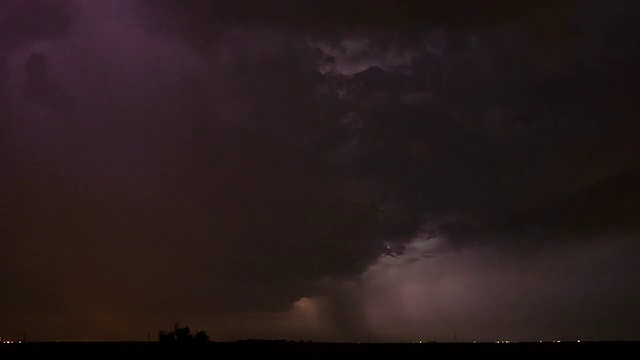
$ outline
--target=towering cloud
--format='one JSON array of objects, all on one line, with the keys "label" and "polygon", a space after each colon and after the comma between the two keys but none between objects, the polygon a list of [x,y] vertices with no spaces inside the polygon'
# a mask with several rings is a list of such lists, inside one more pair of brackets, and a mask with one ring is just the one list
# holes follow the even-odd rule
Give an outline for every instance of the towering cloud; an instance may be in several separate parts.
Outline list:
[{"label": "towering cloud", "polygon": [[[512,266],[544,297],[565,286],[540,265],[583,279],[589,275],[590,244],[604,249],[609,238],[618,239],[608,259],[626,258],[622,251],[637,235],[637,194],[633,191],[640,157],[636,133],[633,79],[637,79],[634,56],[636,6],[623,1],[600,8],[597,2],[457,2],[456,6],[434,1],[325,2],[304,6],[292,1],[118,1],[74,1],[51,8],[47,1],[8,2],[12,17],[3,18],[1,28],[21,29],[2,38],[5,109],[2,116],[4,177],[1,210],[7,220],[0,228],[2,275],[13,296],[3,299],[3,332],[40,331],[39,338],[140,338],[179,319],[221,338],[306,336],[327,339],[410,339],[430,324],[447,330],[429,332],[434,338],[458,328],[461,315],[474,316],[473,305],[466,300],[474,290],[491,316],[476,319],[490,337],[512,328],[491,321],[502,301],[510,301],[508,313],[526,323],[534,320],[524,297],[501,297],[499,286],[485,283],[494,276],[513,289],[519,281],[506,275]],[[593,300],[583,311],[602,311],[602,302]],[[611,290],[626,301],[633,291],[619,291],[616,283]],[[564,311],[569,294],[548,315]],[[581,279],[575,294],[591,294]],[[567,335],[582,323],[568,321]],[[567,261],[566,266],[547,259],[556,256]],[[522,255],[536,250],[543,260]],[[28,27],[26,18],[42,20]]]}]

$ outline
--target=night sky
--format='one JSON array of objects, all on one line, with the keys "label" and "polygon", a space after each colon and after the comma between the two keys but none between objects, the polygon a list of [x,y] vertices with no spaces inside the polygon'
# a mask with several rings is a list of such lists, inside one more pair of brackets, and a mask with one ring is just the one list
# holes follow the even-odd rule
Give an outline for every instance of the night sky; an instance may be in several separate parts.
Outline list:
[{"label": "night sky", "polygon": [[0,337],[33,340],[145,340],[178,321],[219,341],[252,338],[347,341],[551,340],[555,339],[640,340],[640,2],[634,0],[534,1],[404,1],[382,0],[326,1],[262,0],[230,1],[187,0],[3,0],[0,4]]}]

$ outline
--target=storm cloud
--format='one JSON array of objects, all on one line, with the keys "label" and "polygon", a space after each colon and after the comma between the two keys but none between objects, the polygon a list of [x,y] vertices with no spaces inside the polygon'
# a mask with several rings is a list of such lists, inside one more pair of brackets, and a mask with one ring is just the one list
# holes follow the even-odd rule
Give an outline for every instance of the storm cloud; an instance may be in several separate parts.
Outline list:
[{"label": "storm cloud", "polygon": [[[514,329],[495,310],[502,304],[494,285],[480,286],[494,276],[515,289],[520,278],[536,278],[527,284],[544,297],[558,292],[565,282],[547,281],[555,270],[576,278],[576,292],[548,305],[551,318],[578,296],[597,296],[584,289],[591,272],[582,248],[611,249],[610,273],[637,273],[637,269],[618,270],[616,263],[626,264],[637,238],[638,195],[635,186],[640,167],[637,115],[637,5],[630,2],[502,2],[460,2],[455,6],[433,1],[323,2],[304,7],[295,2],[68,1],[52,8],[46,1],[8,2],[1,23],[2,69],[2,177],[1,278],[10,296],[3,297],[1,333],[31,333],[36,339],[81,338],[140,339],[178,320],[222,338],[306,336],[319,339],[414,339],[423,325],[443,326],[427,335],[440,339],[462,327],[463,318],[475,316],[471,306],[462,299],[477,290],[490,315],[478,320],[488,339]],[[509,317],[531,322],[528,299],[515,296],[507,306]],[[623,282],[607,283],[618,298],[637,296],[635,290],[622,291]],[[602,311],[602,301],[593,300],[583,310]],[[432,303],[418,304],[429,290],[435,293]],[[576,320],[567,324],[566,337],[581,323]],[[507,275],[513,263],[518,275]],[[464,283],[466,273],[477,282]]]}]

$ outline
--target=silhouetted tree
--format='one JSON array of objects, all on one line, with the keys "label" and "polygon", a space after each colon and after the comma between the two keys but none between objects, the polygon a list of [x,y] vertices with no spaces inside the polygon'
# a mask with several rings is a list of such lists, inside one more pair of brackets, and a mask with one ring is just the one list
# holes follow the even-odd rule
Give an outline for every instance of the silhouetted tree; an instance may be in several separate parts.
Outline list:
[{"label": "silhouetted tree", "polygon": [[174,327],[174,332],[176,341],[180,343],[185,343],[189,342],[193,340],[193,335],[192,335],[188,326],[182,327],[179,326],[179,323],[176,323]]},{"label": "silhouetted tree", "polygon": [[179,344],[198,343],[204,343],[209,342],[209,337],[206,332],[202,330],[197,332],[194,336],[191,332],[188,326],[181,327],[179,323],[180,322],[176,322],[172,331],[167,331],[163,330],[159,332],[158,340],[162,343],[175,343]]},{"label": "silhouetted tree", "polygon": [[160,342],[163,343],[170,343],[175,341],[175,333],[174,335],[173,331],[169,332],[162,330],[161,332],[160,330],[158,337]]},{"label": "silhouetted tree", "polygon": [[197,343],[205,343],[210,341],[209,337],[205,331],[203,330],[201,330],[196,333],[194,337],[194,341]]}]

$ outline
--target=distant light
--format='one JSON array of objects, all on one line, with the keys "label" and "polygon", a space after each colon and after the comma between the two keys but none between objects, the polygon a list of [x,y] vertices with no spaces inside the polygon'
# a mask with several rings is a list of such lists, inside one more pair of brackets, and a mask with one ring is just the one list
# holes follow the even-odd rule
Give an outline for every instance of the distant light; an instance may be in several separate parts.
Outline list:
[{"label": "distant light", "polygon": [[423,343],[421,339],[419,342],[421,345]]},{"label": "distant light", "polygon": [[582,341],[578,339],[577,342],[580,343]]}]

